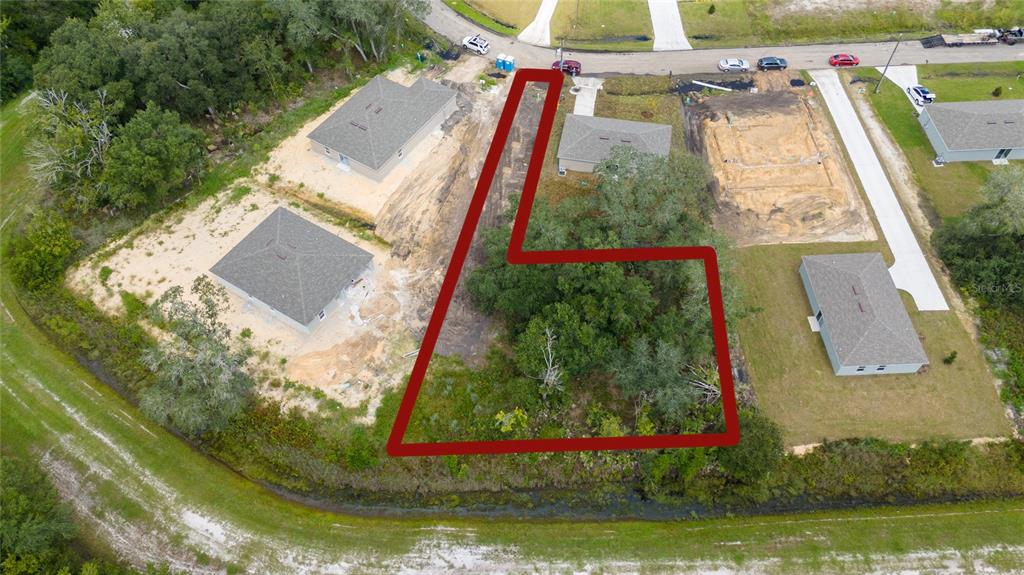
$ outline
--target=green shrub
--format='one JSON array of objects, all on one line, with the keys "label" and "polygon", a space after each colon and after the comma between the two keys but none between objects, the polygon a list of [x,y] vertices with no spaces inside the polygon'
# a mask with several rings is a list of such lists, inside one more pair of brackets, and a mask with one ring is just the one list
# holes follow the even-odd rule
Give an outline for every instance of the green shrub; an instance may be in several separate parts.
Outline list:
[{"label": "green shrub", "polygon": [[98,275],[100,280],[101,284],[106,285],[113,272],[111,268],[107,266],[103,266],[100,270]]},{"label": "green shrub", "polygon": [[74,253],[80,247],[80,242],[73,237],[70,223],[57,212],[50,210],[43,210],[35,213],[26,228],[24,235],[15,240],[13,254],[10,260],[11,270],[17,282],[30,290],[38,290],[59,282]]},{"label": "green shrub", "polygon": [[992,96],[998,98],[1002,96],[1003,90],[1002,86],[997,86],[992,92]]}]

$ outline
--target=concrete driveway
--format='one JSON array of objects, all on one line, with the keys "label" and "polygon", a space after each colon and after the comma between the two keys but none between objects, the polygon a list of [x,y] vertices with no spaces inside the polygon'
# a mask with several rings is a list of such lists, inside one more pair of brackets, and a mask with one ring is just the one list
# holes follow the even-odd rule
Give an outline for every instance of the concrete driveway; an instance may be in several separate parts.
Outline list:
[{"label": "concrete driveway", "polygon": [[[906,91],[909,86],[919,85],[917,70],[916,66],[911,65],[909,66],[890,66],[885,77],[893,83],[897,85],[910,102],[917,112],[921,113],[922,107],[916,104]],[[877,69],[880,73],[886,68],[877,66]]]},{"label": "concrete driveway", "polygon": [[596,103],[597,92],[601,89],[604,80],[600,78],[586,77],[577,77],[572,78],[574,86],[575,98],[573,114],[587,116],[593,116]]},{"label": "concrete driveway", "polygon": [[[534,19],[517,37],[520,41],[539,46],[550,46],[551,42],[550,31],[550,22],[557,5],[557,0],[543,0]],[[442,3],[441,5],[450,10],[449,8]],[[436,7],[436,3],[431,7]]]},{"label": "concrete driveway", "polygon": [[871,205],[878,223],[894,257],[895,263],[889,270],[896,287],[911,294],[918,309],[922,311],[941,311],[949,309],[947,302],[898,201],[894,191],[848,96],[845,91],[835,70],[815,70],[810,72],[830,112]]},{"label": "concrete driveway", "polygon": [[676,0],[647,0],[654,33],[653,51],[689,50],[692,48],[685,35],[681,18]]},{"label": "concrete driveway", "polygon": [[[865,66],[884,66],[893,48],[892,42],[877,43],[843,44],[715,49],[698,49],[686,51],[618,53],[575,52],[567,50],[564,57],[581,61],[584,74],[616,73],[629,74],[708,73],[717,72],[717,63],[724,58],[742,58],[754,62],[765,56],[778,56],[787,58],[792,69],[815,69],[827,65],[828,56],[841,52],[854,52]],[[492,54],[506,53],[515,56],[519,67],[548,68],[556,58],[554,49],[535,46],[484,29],[457,14],[441,0],[430,0],[431,11],[424,19],[427,25],[441,34],[457,42],[466,36],[479,33],[490,41]],[[893,64],[989,62],[1024,60],[1024,43],[1013,46],[1002,44],[991,46],[923,49],[919,42],[904,42],[900,47]]]}]

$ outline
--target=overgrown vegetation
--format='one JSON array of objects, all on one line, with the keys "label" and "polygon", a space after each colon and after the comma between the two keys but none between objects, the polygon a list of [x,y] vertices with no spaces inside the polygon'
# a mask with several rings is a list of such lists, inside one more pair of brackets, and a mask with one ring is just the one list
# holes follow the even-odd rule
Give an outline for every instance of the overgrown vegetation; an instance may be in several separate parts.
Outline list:
[{"label": "overgrown vegetation", "polygon": [[935,232],[934,240],[940,256],[949,268],[955,282],[980,305],[983,331],[989,344],[998,349],[997,361],[1003,381],[1002,397],[1024,418],[1024,167],[1014,165],[994,170],[983,190],[985,201],[960,217],[949,221]]},{"label": "overgrown vegetation", "polygon": [[[7,575],[131,575],[136,571],[105,560],[84,557],[74,543],[79,531],[74,522],[71,510],[61,502],[48,477],[32,463],[19,458],[0,455],[0,571]],[[147,573],[154,575],[168,572],[151,568]]]}]

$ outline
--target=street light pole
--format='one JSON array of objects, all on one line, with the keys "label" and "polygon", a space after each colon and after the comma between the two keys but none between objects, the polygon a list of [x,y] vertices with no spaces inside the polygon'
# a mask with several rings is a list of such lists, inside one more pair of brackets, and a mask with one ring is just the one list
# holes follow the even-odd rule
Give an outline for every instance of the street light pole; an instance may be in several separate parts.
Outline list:
[{"label": "street light pole", "polygon": [[899,45],[901,41],[903,33],[900,33],[898,36],[897,41],[889,58],[884,68],[880,79],[877,85],[874,93],[878,94],[886,76],[887,71]]}]

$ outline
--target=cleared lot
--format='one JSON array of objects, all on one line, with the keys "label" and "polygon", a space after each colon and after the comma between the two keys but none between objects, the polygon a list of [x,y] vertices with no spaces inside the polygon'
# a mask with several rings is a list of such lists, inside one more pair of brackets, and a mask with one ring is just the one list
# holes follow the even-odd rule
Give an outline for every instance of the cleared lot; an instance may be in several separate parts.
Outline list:
[{"label": "cleared lot", "polygon": [[[315,186],[313,181],[289,181],[276,171],[288,167],[293,175],[327,163],[300,141],[316,119],[271,153],[271,161],[255,170],[261,177],[236,183],[234,188],[163,221],[148,223],[134,233],[70,271],[68,283],[111,313],[122,313],[124,291],[148,303],[173,286],[188,287],[198,275],[209,273],[209,269],[278,206],[284,206],[374,255],[370,270],[350,289],[339,306],[310,334],[303,334],[237,295],[230,296],[230,308],[223,318],[235,335],[249,329],[255,347],[262,351],[260,368],[269,370],[267,394],[280,395],[282,377],[319,390],[349,407],[368,406],[371,415],[383,391],[403,382],[432,306],[459,225],[470,197],[492,128],[505,96],[499,93],[483,93],[476,87],[476,73],[486,60],[470,57],[450,72],[453,78],[468,80],[459,98],[466,98],[455,122],[427,160],[411,167],[394,189],[386,187],[374,235],[363,230],[357,234],[350,228],[353,206]],[[444,352],[472,356],[488,345],[489,335],[469,313],[454,317]],[[327,181],[353,175],[332,169]],[[366,193],[381,192],[380,187],[366,189]]]},{"label": "cleared lot", "polygon": [[824,111],[812,92],[806,87],[790,88],[788,73],[757,74],[760,92],[756,94],[740,92],[704,98],[704,102],[686,107],[689,146],[692,152],[705,154],[716,179],[715,196],[717,207],[716,226],[741,246],[767,244],[874,240],[875,232]]}]

